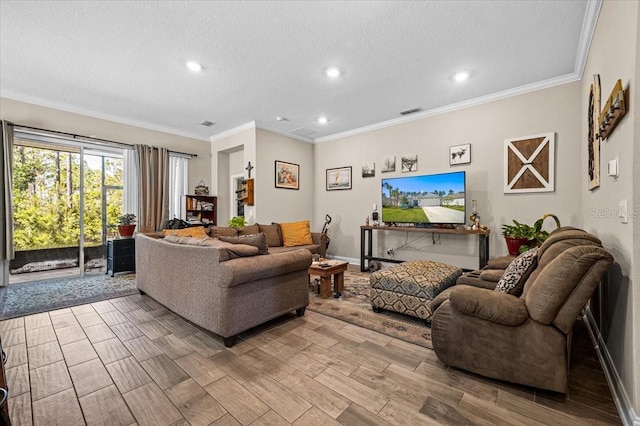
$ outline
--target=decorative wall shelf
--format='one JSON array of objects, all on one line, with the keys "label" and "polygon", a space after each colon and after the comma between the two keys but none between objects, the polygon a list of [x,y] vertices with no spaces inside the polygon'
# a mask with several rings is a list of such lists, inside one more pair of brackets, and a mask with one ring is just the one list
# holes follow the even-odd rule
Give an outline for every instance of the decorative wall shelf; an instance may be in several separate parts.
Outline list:
[{"label": "decorative wall shelf", "polygon": [[605,140],[611,133],[613,131],[620,120],[626,113],[625,98],[625,92],[622,86],[622,81],[619,79],[616,83],[599,117],[599,135],[601,140]]}]

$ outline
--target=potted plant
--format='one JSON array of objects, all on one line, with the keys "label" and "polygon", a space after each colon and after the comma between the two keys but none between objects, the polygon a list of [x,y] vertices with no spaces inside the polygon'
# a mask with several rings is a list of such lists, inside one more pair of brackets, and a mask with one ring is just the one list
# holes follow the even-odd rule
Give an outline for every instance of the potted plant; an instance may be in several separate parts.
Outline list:
[{"label": "potted plant", "polygon": [[237,228],[245,226],[247,223],[244,216],[238,216],[234,217],[228,221],[227,226]]},{"label": "potted plant", "polygon": [[118,230],[121,237],[132,237],[136,226],[135,221],[136,223],[136,215],[129,213],[118,217]]},{"label": "potted plant", "polygon": [[513,219],[514,225],[503,225],[502,230],[508,249],[510,255],[516,256],[532,247],[539,245],[547,239],[549,232],[542,230],[543,221],[548,217],[553,217],[558,228],[561,226],[559,220],[555,214],[544,214],[541,218],[536,221],[533,226],[521,223]]}]

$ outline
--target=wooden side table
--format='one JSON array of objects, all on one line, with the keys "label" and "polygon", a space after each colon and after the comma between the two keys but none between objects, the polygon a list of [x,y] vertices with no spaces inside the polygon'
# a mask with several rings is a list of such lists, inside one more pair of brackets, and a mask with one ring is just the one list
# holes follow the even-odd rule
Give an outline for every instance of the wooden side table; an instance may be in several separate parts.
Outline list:
[{"label": "wooden side table", "polygon": [[135,238],[119,238],[108,240],[108,249],[107,266],[106,275],[111,271],[112,278],[116,272],[135,272]]},{"label": "wooden side table", "polygon": [[[331,277],[333,274],[334,280],[334,292],[337,294],[341,294],[344,290],[344,271],[346,271],[348,266],[347,262],[335,260],[325,260],[320,262],[314,263],[308,268],[308,276],[315,275],[320,276],[321,280],[320,285],[320,298],[329,298],[331,295]],[[329,265],[327,266],[320,266],[322,265]]]}]

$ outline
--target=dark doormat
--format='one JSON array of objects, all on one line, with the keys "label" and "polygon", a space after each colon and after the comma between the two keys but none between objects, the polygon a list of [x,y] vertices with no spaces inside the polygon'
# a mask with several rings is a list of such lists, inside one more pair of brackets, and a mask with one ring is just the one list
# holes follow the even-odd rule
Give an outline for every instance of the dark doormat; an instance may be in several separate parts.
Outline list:
[{"label": "dark doormat", "polygon": [[129,274],[112,277],[102,274],[96,274],[83,277],[67,278],[61,278],[21,284],[12,284],[0,288],[0,320],[22,316],[89,303],[95,302],[107,299],[125,296],[137,293],[136,280],[135,274]]}]

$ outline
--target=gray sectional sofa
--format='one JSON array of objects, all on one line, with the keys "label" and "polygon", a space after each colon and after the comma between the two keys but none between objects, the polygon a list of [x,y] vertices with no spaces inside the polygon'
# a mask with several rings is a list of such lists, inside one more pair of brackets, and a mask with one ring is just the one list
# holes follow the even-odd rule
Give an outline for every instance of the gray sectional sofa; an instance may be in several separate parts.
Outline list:
[{"label": "gray sectional sofa", "polygon": [[309,303],[308,278],[307,271],[312,262],[311,253],[307,248],[292,248],[281,253],[269,248],[270,254],[258,255],[255,247],[238,244],[225,243],[213,238],[199,239],[187,237],[159,238],[138,234],[136,238],[136,261],[137,285],[140,290],[182,317],[222,337],[227,348],[235,343],[237,334],[294,310],[301,317]]}]

